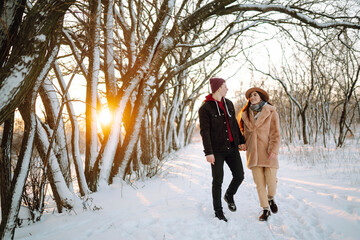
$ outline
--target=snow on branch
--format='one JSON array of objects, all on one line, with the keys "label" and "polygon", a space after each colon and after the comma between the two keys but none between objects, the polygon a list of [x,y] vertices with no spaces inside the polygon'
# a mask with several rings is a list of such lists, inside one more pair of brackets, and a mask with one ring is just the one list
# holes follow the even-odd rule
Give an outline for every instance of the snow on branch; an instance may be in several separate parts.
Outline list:
[{"label": "snow on branch", "polygon": [[210,55],[218,50],[231,36],[239,34],[251,28],[256,26],[259,22],[255,21],[250,24],[240,29],[236,30],[234,30],[234,25],[230,26],[226,34],[217,44],[212,47],[207,51],[201,55],[185,63],[180,66],[175,67],[170,75],[174,76],[180,72],[199,62],[203,60]]},{"label": "snow on branch", "polygon": [[[267,5],[247,4],[238,4],[240,5],[235,5],[224,9],[224,10],[219,11],[218,15],[226,15],[234,12],[243,11],[271,12],[275,12],[282,13],[286,14],[294,18],[299,20],[304,23],[308,24],[313,27],[321,29],[337,27],[343,27],[356,29],[360,29],[360,23],[355,23],[343,21],[336,21],[332,20],[338,18],[331,17],[331,21],[322,23],[308,16],[303,13],[301,13],[299,9],[296,9],[289,6],[275,5],[271,4]],[[311,14],[318,15],[320,14],[314,12]],[[311,13],[310,10],[306,12]],[[324,17],[327,15],[320,15]]]}]

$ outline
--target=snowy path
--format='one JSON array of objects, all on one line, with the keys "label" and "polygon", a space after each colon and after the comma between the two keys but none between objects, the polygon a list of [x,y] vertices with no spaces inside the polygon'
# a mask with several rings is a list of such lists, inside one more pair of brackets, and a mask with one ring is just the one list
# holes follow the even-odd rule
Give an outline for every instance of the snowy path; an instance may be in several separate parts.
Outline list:
[{"label": "snowy path", "polygon": [[[281,167],[278,174],[279,181],[277,199],[279,207],[279,213],[271,216],[268,222],[261,222],[257,220],[260,210],[255,187],[249,170],[245,168],[245,179],[235,198],[238,209],[235,213],[230,212],[223,201],[225,215],[229,219],[228,223],[215,219],[212,208],[210,167],[203,156],[201,143],[197,141],[174,154],[164,165],[165,171],[161,176],[138,183],[133,187],[119,183],[97,193],[93,194],[94,201],[93,206],[102,207],[100,211],[84,211],[80,209],[75,212],[60,214],[48,214],[43,217],[42,222],[21,228],[16,230],[15,239],[37,240],[60,239],[122,239],[126,240],[199,239],[323,239],[359,239],[360,233],[360,183],[351,185],[342,180],[334,179],[320,171],[309,168],[303,168],[289,162],[287,154],[280,157]],[[223,192],[229,182],[231,175],[226,165]],[[244,154],[242,154],[244,168],[246,166]]]}]

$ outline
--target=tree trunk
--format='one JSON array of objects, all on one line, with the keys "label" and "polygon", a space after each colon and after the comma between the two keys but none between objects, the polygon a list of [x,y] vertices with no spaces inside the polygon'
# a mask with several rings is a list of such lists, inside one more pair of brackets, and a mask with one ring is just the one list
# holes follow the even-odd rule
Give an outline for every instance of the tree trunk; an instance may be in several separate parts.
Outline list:
[{"label": "tree trunk", "polygon": [[132,156],[134,148],[138,142],[141,125],[144,120],[144,116],[147,110],[148,103],[150,98],[151,92],[150,86],[146,83],[143,83],[139,89],[140,94],[138,94],[138,98],[135,103],[134,109],[131,118],[133,119],[129,128],[131,134],[127,134],[120,152],[121,154],[117,160],[114,164],[111,170],[111,175],[104,174],[105,172],[101,175],[100,172],[100,178],[108,182],[112,182],[112,178],[119,173],[121,178],[124,179],[125,177],[125,171],[131,156]]},{"label": "tree trunk", "polygon": [[100,26],[101,0],[91,0],[89,8],[90,8],[90,30],[89,35],[90,41],[89,50],[90,54],[89,59],[89,72],[87,80],[86,101],[86,142],[85,165],[85,176],[89,182],[92,177],[94,165],[97,157],[98,146],[97,144],[98,140],[97,131],[97,89],[100,66],[100,52],[99,48],[100,44],[100,38],[99,36]]},{"label": "tree trunk", "polygon": [[2,19],[1,23],[0,32],[0,69],[4,64],[8,56],[9,52],[11,48],[11,44],[17,36],[18,29],[21,23],[22,18],[25,7],[26,0],[18,0],[16,1],[1,1],[0,6],[0,12],[1,14],[0,19]]},{"label": "tree trunk", "polygon": [[184,147],[186,143],[185,144],[185,140],[186,118],[186,106],[181,106],[181,110],[179,114],[178,124],[177,129],[176,128],[178,138],[177,141],[176,150],[180,149]]},{"label": "tree trunk", "polygon": [[[341,147],[344,143],[346,136],[347,133],[349,128],[346,125],[347,116],[348,114],[347,107],[352,95],[355,90],[355,87],[357,82],[359,78],[360,72],[360,65],[357,70],[355,78],[351,83],[351,85],[344,100],[343,108],[339,122],[339,132],[337,144],[337,147]],[[346,130],[345,129],[346,126]]]},{"label": "tree trunk", "polygon": [[104,54],[105,59],[104,62],[104,68],[106,88],[108,104],[111,113],[113,113],[116,107],[115,103],[115,99],[117,92],[117,88],[115,76],[114,55],[113,28],[113,16],[114,0],[105,0],[103,4],[104,6],[104,23],[105,27],[104,31],[105,39],[104,37],[105,42],[104,49],[105,47]]},{"label": "tree trunk", "polygon": [[[56,91],[49,80],[46,78],[40,88],[39,92],[46,112],[46,119],[48,124],[53,131],[55,131],[55,141],[56,143],[54,147],[61,171],[63,175],[68,186],[72,189],[71,180],[70,163],[68,153],[66,138],[65,129],[63,121],[61,116],[62,114],[60,106],[56,93]],[[60,117],[60,121],[58,126],[56,126],[57,118]]]},{"label": "tree trunk", "polygon": [[33,110],[27,112],[28,115],[23,114],[23,118],[26,118],[25,125],[24,135],[20,154],[12,182],[11,187],[11,197],[8,204],[10,206],[6,217],[2,218],[1,226],[0,231],[1,235],[1,239],[13,239],[15,231],[17,219],[21,203],[21,199],[23,190],[28,174],[31,156],[33,148],[34,136],[36,125],[35,114]]},{"label": "tree trunk", "polygon": [[58,64],[55,61],[54,67],[55,73],[57,77],[62,93],[65,94],[65,98],[67,110],[72,128],[71,136],[71,144],[72,156],[75,167],[78,183],[79,189],[81,196],[88,194],[91,192],[88,187],[85,176],[83,168],[83,164],[80,151],[80,134],[79,125],[76,116],[75,111],[72,104],[70,95],[67,90],[69,86],[67,86],[61,74]]},{"label": "tree trunk", "polygon": [[307,136],[307,122],[306,115],[305,111],[303,111],[300,113],[301,119],[301,123],[303,124],[301,124],[303,142],[305,145],[309,144],[309,142]]},{"label": "tree trunk", "polygon": [[148,133],[152,130],[151,129],[149,125],[149,120],[148,116],[144,116],[143,124],[141,124],[140,139],[140,145],[139,149],[141,150],[141,155],[140,160],[142,164],[146,164],[146,165],[151,163],[152,154],[151,147],[152,146],[151,143],[154,142],[153,136]]},{"label": "tree trunk", "polygon": [[[37,126],[35,138],[36,147],[43,162],[45,170],[45,173],[48,177],[54,195],[55,201],[57,205],[59,213],[61,213],[63,207],[70,209],[72,208],[75,202],[75,195],[71,192],[67,186],[65,179],[61,172],[61,170],[54,152],[53,150],[49,149],[50,145],[47,132],[42,125],[41,121],[37,118]],[[47,152],[50,150],[50,153],[47,160]]]},{"label": "tree trunk", "polygon": [[0,229],[0,239],[13,239],[15,231],[17,219],[19,212],[23,190],[28,174],[31,159],[33,150],[34,139],[36,127],[35,106],[35,102],[37,94],[37,91],[41,83],[41,80],[37,79],[36,85],[32,94],[28,96],[25,102],[21,105],[19,109],[25,124],[25,126],[23,138],[19,156],[11,184],[10,196],[8,204],[8,209],[5,210],[6,215],[2,219]]},{"label": "tree trunk", "polygon": [[13,137],[14,119],[14,113],[5,121],[4,125],[3,134],[1,144],[0,168],[0,175],[1,203],[1,207],[2,219],[5,219],[8,213],[9,209],[9,203],[8,199],[11,199],[11,180],[12,176],[11,167],[11,150]]}]

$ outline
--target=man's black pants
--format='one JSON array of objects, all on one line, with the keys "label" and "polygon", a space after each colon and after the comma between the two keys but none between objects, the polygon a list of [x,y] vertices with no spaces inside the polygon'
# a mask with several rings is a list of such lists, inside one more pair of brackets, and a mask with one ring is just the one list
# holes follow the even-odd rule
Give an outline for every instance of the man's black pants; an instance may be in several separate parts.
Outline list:
[{"label": "man's black pants", "polygon": [[226,193],[229,195],[234,195],[237,191],[238,188],[242,182],[244,178],[244,173],[242,164],[239,152],[236,146],[226,152],[222,152],[214,153],[215,160],[215,164],[211,165],[212,171],[212,178],[213,176],[212,186],[213,206],[215,211],[222,210],[222,205],[221,201],[222,197],[222,186],[224,174],[223,166],[225,161],[230,169],[232,173],[233,178],[228,187]]}]

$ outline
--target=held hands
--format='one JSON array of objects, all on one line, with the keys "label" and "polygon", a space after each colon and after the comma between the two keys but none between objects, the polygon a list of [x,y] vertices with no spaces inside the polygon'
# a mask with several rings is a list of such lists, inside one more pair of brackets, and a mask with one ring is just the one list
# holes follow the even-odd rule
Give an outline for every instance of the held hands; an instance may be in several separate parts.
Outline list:
[{"label": "held hands", "polygon": [[247,149],[247,145],[245,144],[240,144],[242,145],[238,145],[238,149],[241,151],[246,151]]},{"label": "held hands", "polygon": [[215,163],[215,158],[213,154],[209,155],[206,155],[206,158],[207,162],[211,163],[213,166]]}]

